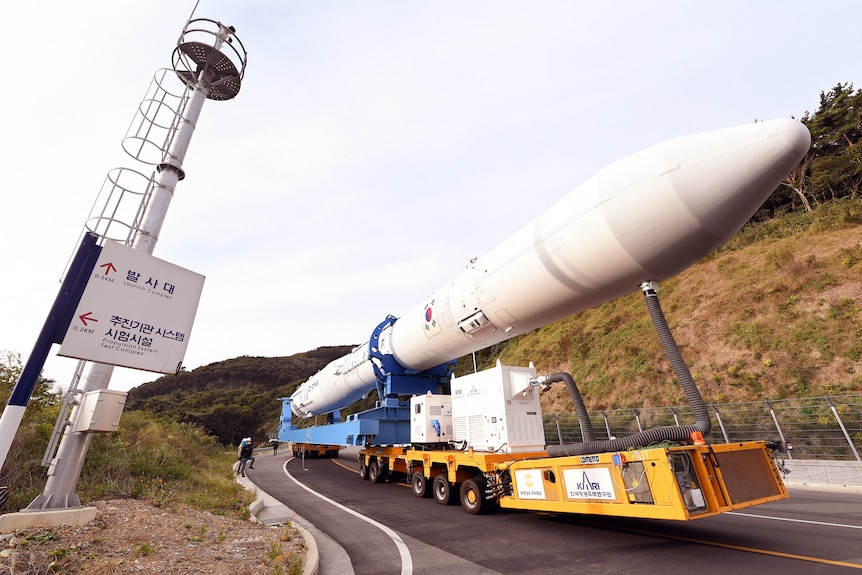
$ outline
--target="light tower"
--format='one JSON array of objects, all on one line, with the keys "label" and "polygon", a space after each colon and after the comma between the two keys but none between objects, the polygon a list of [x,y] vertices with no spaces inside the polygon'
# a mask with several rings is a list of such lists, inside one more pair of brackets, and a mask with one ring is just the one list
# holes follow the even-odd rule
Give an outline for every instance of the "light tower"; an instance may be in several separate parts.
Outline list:
[{"label": "light tower", "polygon": [[[172,69],[162,69],[157,72],[123,140],[123,149],[135,160],[144,166],[140,170],[126,167],[112,169],[108,174],[85,226],[84,233],[96,235],[100,244],[109,239],[152,255],[177,184],[184,178],[183,162],[205,100],[230,100],[239,93],[248,55],[232,27],[211,19],[195,19],[193,13],[181,33],[172,57]],[[113,372],[114,365],[81,361],[72,382],[53,438],[46,453],[45,462],[49,460],[48,477],[43,493],[32,502],[25,511],[51,510],[80,507],[80,500],[75,492],[92,433],[88,431],[74,431],[79,396],[84,393],[107,389]],[[51,457],[59,435],[63,435],[55,457]],[[150,169],[149,177],[142,171]]]}]

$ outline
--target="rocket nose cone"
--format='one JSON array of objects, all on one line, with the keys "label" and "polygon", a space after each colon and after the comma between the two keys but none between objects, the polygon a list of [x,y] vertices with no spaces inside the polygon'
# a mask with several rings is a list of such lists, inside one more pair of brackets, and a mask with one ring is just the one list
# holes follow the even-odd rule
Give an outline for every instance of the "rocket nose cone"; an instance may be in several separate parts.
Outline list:
[{"label": "rocket nose cone", "polygon": [[[634,260],[651,272],[652,279],[662,279],[675,275],[728,240],[737,233],[808,151],[811,139],[807,128],[799,122],[789,119],[778,119],[668,140],[646,151],[638,160],[644,163],[653,162],[659,173],[654,180],[643,179],[645,186],[619,186],[611,195],[615,201],[604,206],[609,222],[617,238]],[[643,216],[636,226],[631,224],[632,213]]]},{"label": "rocket nose cone", "polygon": [[796,166],[809,150],[811,138],[807,128],[800,122],[790,119],[778,119],[714,132],[715,141],[711,145],[715,151],[711,161],[693,160],[688,180],[684,176],[675,182],[678,196],[696,218],[704,230],[725,241],[737,232],[778,187],[790,171]]},{"label": "rocket nose cone", "polygon": [[778,119],[765,123],[773,125],[775,130],[781,134],[785,141],[790,154],[797,156],[801,159],[809,151],[811,144],[811,136],[809,131],[805,125],[798,121],[791,119]]},{"label": "rocket nose cone", "polygon": [[668,173],[668,177],[678,199],[689,211],[703,231],[713,235],[722,242],[733,236],[780,185],[789,172],[799,163],[810,147],[810,135],[803,123],[790,119],[779,119],[722,130],[671,142],[664,152],[674,154],[682,170]]}]

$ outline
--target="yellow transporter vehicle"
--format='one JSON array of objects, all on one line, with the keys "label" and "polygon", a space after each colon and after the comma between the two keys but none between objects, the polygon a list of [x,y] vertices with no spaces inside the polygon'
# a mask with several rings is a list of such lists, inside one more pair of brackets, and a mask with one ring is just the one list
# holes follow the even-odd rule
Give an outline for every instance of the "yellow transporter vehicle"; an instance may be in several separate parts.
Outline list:
[{"label": "yellow transporter vehicle", "polygon": [[687,520],[786,498],[787,494],[779,471],[765,442],[748,442],[735,444],[697,445],[520,461],[509,465],[505,470],[513,481],[511,494],[500,498],[500,506],[508,508],[661,519]]},{"label": "yellow transporter vehicle", "polygon": [[[707,445],[699,432],[688,427],[660,428],[664,432],[688,434],[671,445],[666,442],[650,448],[625,447],[656,435],[648,431],[631,438],[545,448],[537,389],[543,382],[532,368],[503,367],[498,361],[497,368],[451,380],[451,395],[417,396],[411,399],[411,445],[368,447],[359,453],[359,477],[377,482],[406,479],[417,497],[433,497],[440,504],[459,502],[468,513],[479,514],[494,506],[512,509],[658,519],[689,520],[788,497],[770,445],[762,441]],[[597,447],[615,448],[604,452],[568,454]],[[571,388],[574,383],[567,374],[558,374]],[[588,419],[580,422],[591,436]]]}]

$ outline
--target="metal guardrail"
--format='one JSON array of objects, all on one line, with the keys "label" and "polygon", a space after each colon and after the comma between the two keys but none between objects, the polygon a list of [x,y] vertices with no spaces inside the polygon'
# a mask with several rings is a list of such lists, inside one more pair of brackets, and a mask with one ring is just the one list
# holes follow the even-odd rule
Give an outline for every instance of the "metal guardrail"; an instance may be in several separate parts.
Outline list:
[{"label": "metal guardrail", "polygon": [[[862,461],[862,395],[831,395],[818,397],[734,403],[709,404],[713,425],[708,441],[728,443],[742,441],[775,439],[792,446],[787,458]],[[626,436],[655,426],[687,424],[695,420],[691,410],[687,405],[594,411],[588,413],[598,440]],[[544,418],[546,443],[574,443],[583,441],[577,415],[573,412],[545,414]]]}]

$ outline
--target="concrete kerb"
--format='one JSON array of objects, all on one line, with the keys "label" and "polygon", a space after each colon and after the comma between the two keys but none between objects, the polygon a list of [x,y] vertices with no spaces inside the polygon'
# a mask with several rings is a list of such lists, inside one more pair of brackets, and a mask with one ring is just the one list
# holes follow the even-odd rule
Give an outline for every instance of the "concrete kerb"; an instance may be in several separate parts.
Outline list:
[{"label": "concrete kerb", "polygon": [[37,511],[26,511],[10,513],[0,515],[0,533],[5,534],[12,533],[20,529],[35,527],[65,525],[81,527],[85,526],[95,519],[97,512],[97,507],[79,507],[64,509],[52,509]]},{"label": "concrete kerb", "polygon": [[862,493],[862,463],[854,461],[804,460],[797,459],[793,460],[788,459],[783,462],[790,473],[784,477],[785,485],[789,488],[823,491],[857,493]]},{"label": "concrete kerb", "polygon": [[[303,536],[306,548],[306,556],[303,567],[303,575],[317,575],[319,571],[320,558],[317,544],[311,533],[297,521],[298,517],[289,507],[259,488],[246,477],[237,476],[237,482],[256,495],[255,500],[248,507],[253,520],[265,525],[277,525],[291,522]],[[236,472],[238,464],[234,468]]]}]

